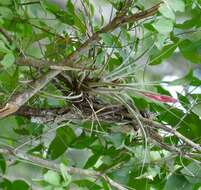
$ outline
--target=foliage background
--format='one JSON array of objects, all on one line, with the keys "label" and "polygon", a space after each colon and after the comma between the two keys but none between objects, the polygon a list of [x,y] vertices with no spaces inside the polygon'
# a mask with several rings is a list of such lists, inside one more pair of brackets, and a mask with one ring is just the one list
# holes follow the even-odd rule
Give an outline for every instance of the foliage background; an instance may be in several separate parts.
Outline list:
[{"label": "foliage background", "polygon": [[[127,18],[138,12],[142,12],[156,5],[160,1],[114,0],[95,1],[90,0],[58,2],[44,1],[0,0],[0,57],[1,61],[0,72],[0,128],[0,188],[11,190],[43,189],[48,190],[78,189],[83,190],[91,189],[95,190],[156,189],[175,190],[180,189],[193,190],[201,188],[200,142],[201,130],[201,92],[201,65],[201,0],[167,0],[157,6],[153,14],[140,18],[137,22],[133,19],[123,24],[123,18]],[[112,19],[117,17],[121,22],[113,27]],[[105,26],[109,26],[107,30],[100,30]]]}]

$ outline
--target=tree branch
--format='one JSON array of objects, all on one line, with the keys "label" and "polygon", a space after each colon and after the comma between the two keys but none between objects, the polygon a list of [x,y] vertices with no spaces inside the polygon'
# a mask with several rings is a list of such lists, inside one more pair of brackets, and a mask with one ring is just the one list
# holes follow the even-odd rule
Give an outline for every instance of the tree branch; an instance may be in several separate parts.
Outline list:
[{"label": "tree branch", "polygon": [[52,69],[52,70],[69,71],[93,71],[96,69],[92,69],[83,67],[74,66],[70,65],[65,64],[67,65],[59,65],[52,62],[50,62],[42,60],[35,60],[31,58],[23,58],[21,57],[16,60],[16,64],[20,66],[31,66],[35,68],[47,68],[45,67]]},{"label": "tree branch", "polygon": [[[50,161],[42,159],[38,157],[36,157],[29,155],[23,151],[15,150],[9,147],[7,148],[0,148],[0,153],[5,155],[7,156],[11,156],[16,158],[19,160],[24,160],[29,163],[45,168],[50,169],[56,171],[60,173],[61,171],[59,165]],[[66,166],[66,171],[68,174],[75,175],[79,175],[81,176],[95,178],[93,179],[97,180],[97,178],[101,177],[110,183],[111,186],[116,188],[118,190],[127,190],[127,188],[125,188],[120,184],[116,182],[110,178],[106,175],[92,170],[79,168],[73,167],[68,166],[67,168]]]},{"label": "tree branch", "polygon": [[161,129],[167,132],[172,134],[194,149],[200,152],[201,152],[201,147],[200,145],[195,143],[189,139],[184,136],[180,133],[174,128],[170,128],[162,124],[156,122],[152,120],[139,116],[141,121],[145,124],[148,125],[153,128],[160,129]]},{"label": "tree branch", "polygon": [[[108,24],[99,31],[95,33],[87,40],[75,51],[62,62],[61,65],[71,65],[80,55],[84,53],[89,49],[91,45],[100,40],[100,34],[110,32],[114,30],[121,25],[132,22],[135,22],[153,15],[157,12],[160,4],[157,4],[151,8],[141,12],[135,14],[130,16],[123,15],[119,16],[118,15]],[[30,88],[29,88],[25,91],[21,93],[16,94],[12,96],[10,100],[3,109],[0,109],[0,118],[3,118],[15,112],[23,105],[33,96],[39,91],[49,82],[62,71],[58,70],[50,70],[49,72],[30,85]]]},{"label": "tree branch", "polygon": [[[50,121],[54,120],[54,122],[59,123],[69,120],[77,120],[90,119],[92,114],[92,110],[88,107],[88,104],[84,104],[80,103],[78,108],[82,111],[82,115],[78,114],[77,111],[72,108],[67,108],[47,110],[38,110],[33,108],[23,107],[17,111],[16,115],[17,114],[30,117],[34,117],[38,118],[38,120],[44,123]],[[138,125],[138,123],[135,118],[131,118],[133,117],[128,113],[126,109],[120,105],[118,105],[111,107],[112,106],[94,104],[93,106],[96,112],[99,110],[102,110],[97,113],[97,117],[98,117],[100,121],[109,122],[121,122],[136,126]],[[138,114],[138,117],[142,124],[150,128],[149,134],[151,134],[157,142],[161,142],[162,144],[162,137],[157,138],[156,132],[154,132],[154,130],[159,129],[174,135],[176,137],[195,150],[201,152],[201,147],[200,145],[195,143],[189,139],[184,136],[173,128],[170,128],[164,125],[150,119],[143,117],[142,116]],[[174,149],[174,153],[175,152],[179,153],[179,149]],[[168,148],[163,146],[163,148],[167,149]],[[131,127],[130,130],[132,129]],[[173,149],[168,149],[171,150]]]}]

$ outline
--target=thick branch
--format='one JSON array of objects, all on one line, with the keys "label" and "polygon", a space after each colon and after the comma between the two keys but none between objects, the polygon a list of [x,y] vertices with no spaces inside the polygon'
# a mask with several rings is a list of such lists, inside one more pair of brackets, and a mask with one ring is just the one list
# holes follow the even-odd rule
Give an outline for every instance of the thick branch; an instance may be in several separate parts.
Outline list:
[{"label": "thick branch", "polygon": [[[77,113],[77,110],[73,110],[73,108],[65,109],[61,108],[63,109],[43,110],[38,110],[33,108],[29,108],[23,107],[17,112],[17,114],[30,117],[38,117],[39,120],[44,123],[50,121],[54,120],[54,122],[59,123],[69,120],[76,120],[91,119],[91,117],[93,113],[91,109],[88,104],[80,103],[79,108],[82,112],[82,114]],[[120,105],[108,106],[107,105],[93,104],[94,108],[100,121],[111,122],[115,122],[115,123],[119,122],[128,123],[128,124],[133,125],[137,128],[138,122],[129,114],[125,108]],[[144,125],[151,129],[152,131],[158,129],[162,130],[173,135],[195,150],[201,152],[201,147],[200,145],[195,143],[189,139],[184,136],[173,128],[170,128],[164,125],[150,119],[143,117],[139,114],[138,117],[142,123]],[[160,141],[160,139],[157,140]],[[97,111],[100,110],[102,111]]]},{"label": "thick branch", "polygon": [[36,81],[30,84],[30,88],[26,89],[26,91],[22,93],[17,94],[11,97],[10,100],[3,109],[0,109],[0,118],[2,118],[13,113],[14,113],[23,105],[34,95],[44,87],[49,81],[60,73],[60,71],[58,70],[52,70],[47,73],[47,74]]},{"label": "thick branch", "polygon": [[[63,61],[61,65],[71,65],[80,55],[81,54],[85,53],[90,47],[93,44],[99,40],[100,40],[100,38],[99,34],[113,31],[114,30],[121,25],[123,25],[126,23],[135,22],[139,20],[143,19],[155,14],[158,10],[160,4],[158,4],[153,7],[147,10],[135,14],[131,16],[122,15],[120,16],[117,15],[113,20],[99,31],[95,33],[87,40],[74,52]],[[31,87],[27,90],[21,93],[12,96],[10,100],[3,109],[0,110],[0,118],[6,117],[7,116],[15,112],[23,105],[33,96],[39,91],[50,81],[62,71],[56,70],[50,70],[48,73],[40,78],[35,82],[30,85]]]},{"label": "thick branch", "polygon": [[[22,151],[17,151],[13,149],[9,148],[0,148],[0,153],[8,156],[12,156],[20,160],[24,160],[34,165],[41,166],[41,167],[49,169],[54,170],[60,173],[61,171],[59,165],[55,163],[52,161],[45,160],[40,158],[29,155],[26,153]],[[110,183],[111,186],[116,188],[118,190],[127,190],[127,188],[125,188],[120,184],[114,181],[106,175],[92,170],[73,167],[68,166],[67,168],[66,166],[66,171],[68,174],[75,175],[79,175],[81,176],[94,178],[96,181],[98,177],[102,177],[103,178]]]},{"label": "thick branch", "polygon": [[58,65],[54,63],[45,61],[43,60],[37,60],[30,58],[21,58],[23,57],[16,59],[16,64],[20,66],[31,66],[35,68],[47,68],[45,67],[52,69],[52,70],[69,71],[93,71],[96,69],[92,69],[81,67],[69,65]]}]

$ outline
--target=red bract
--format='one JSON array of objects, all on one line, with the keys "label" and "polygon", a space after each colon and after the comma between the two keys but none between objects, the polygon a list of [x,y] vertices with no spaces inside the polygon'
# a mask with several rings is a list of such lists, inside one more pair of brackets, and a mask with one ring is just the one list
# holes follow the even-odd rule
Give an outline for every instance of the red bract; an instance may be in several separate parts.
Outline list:
[{"label": "red bract", "polygon": [[151,99],[159,101],[165,103],[175,103],[178,101],[176,99],[169,96],[156,94],[148,92],[139,92],[141,93],[145,96]]}]

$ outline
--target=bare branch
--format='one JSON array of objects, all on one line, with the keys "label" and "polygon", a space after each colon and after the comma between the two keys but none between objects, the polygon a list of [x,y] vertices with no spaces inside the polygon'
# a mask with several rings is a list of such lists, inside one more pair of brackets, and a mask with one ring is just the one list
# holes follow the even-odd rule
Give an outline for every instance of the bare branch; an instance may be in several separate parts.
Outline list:
[{"label": "bare branch", "polygon": [[[80,120],[88,118],[90,119],[90,117],[92,113],[91,109],[89,108],[87,104],[85,105],[80,104],[82,112],[82,116],[79,115],[76,111],[71,108],[65,109],[63,108],[59,110],[60,109],[46,110],[48,111],[42,110],[38,110],[33,108],[29,108],[23,107],[17,112],[17,114],[27,116],[37,117],[41,119],[42,122],[48,121],[52,119],[53,117],[55,122],[60,123],[64,121],[76,119],[74,120]],[[101,107],[98,105],[94,104],[93,107],[94,105],[95,110],[103,110],[96,114],[100,121],[111,122],[125,122],[131,125],[138,125],[138,123],[135,118],[132,117],[127,111],[124,107],[120,106],[120,105],[112,107],[108,107],[107,105],[102,105]],[[162,137],[158,139],[156,134],[153,130],[159,129],[171,134],[172,134],[176,137],[195,150],[201,152],[201,147],[200,145],[195,143],[189,139],[184,136],[173,128],[168,127],[164,125],[150,119],[143,117],[142,116],[138,114],[138,117],[141,122],[151,130],[151,133],[154,138],[158,142],[162,141]],[[173,151],[178,153],[178,150]]]},{"label": "bare branch", "polygon": [[[36,157],[29,155],[23,151],[15,150],[9,147],[7,148],[0,148],[0,153],[8,156],[12,156],[18,159],[19,160],[23,160],[31,164],[56,171],[60,173],[61,171],[59,165],[50,161],[42,159],[38,157]],[[73,167],[68,166],[67,168],[66,166],[66,172],[69,174],[74,175],[78,175],[86,177],[90,177],[96,179],[100,177],[101,177],[109,182],[111,186],[116,188],[118,190],[127,190],[127,188],[125,188],[120,184],[116,182],[110,178],[106,175],[92,170]]]},{"label": "bare branch", "polygon": [[71,70],[69,71],[92,71],[96,69],[92,69],[81,67],[69,65],[59,65],[52,62],[50,62],[42,60],[37,60],[30,58],[21,58],[23,57],[16,59],[16,64],[20,66],[31,66],[35,68],[45,68],[45,67],[49,68],[53,70],[67,71]]}]

